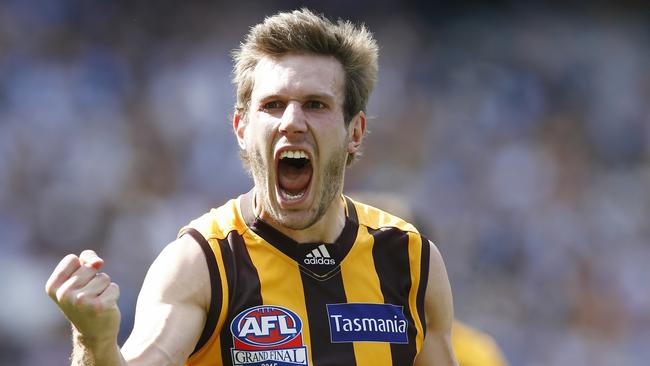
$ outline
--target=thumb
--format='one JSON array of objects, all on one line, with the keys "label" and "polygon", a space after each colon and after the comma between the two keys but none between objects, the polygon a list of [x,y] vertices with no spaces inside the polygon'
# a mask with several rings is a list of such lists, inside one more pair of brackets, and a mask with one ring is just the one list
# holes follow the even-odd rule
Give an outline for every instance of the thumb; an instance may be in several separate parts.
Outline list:
[{"label": "thumb", "polygon": [[80,257],[79,257],[81,265],[86,265],[91,267],[95,269],[98,269],[102,267],[104,263],[103,259],[102,259],[92,250],[84,250],[80,255]]}]

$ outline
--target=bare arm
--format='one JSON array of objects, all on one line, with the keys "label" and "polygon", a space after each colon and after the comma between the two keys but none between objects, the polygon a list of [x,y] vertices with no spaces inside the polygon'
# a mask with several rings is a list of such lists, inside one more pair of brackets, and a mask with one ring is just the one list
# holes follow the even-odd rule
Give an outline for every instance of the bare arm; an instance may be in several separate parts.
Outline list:
[{"label": "bare arm", "polygon": [[433,243],[429,242],[430,248],[428,283],[425,295],[425,312],[427,328],[426,335],[422,349],[415,361],[415,366],[439,365],[457,365],[451,344],[451,331],[453,316],[453,309],[451,289],[443,260],[437,248]]},{"label": "bare arm", "polygon": [[183,365],[194,349],[203,329],[210,301],[210,283],[208,269],[204,255],[199,245],[189,235],[185,235],[165,248],[149,269],[137,302],[134,329],[122,348],[122,353],[130,366],[167,365]]},{"label": "bare arm", "polygon": [[119,294],[117,287],[106,274],[96,274],[104,262],[91,251],[84,251],[79,258],[73,255],[67,256],[56,268],[46,286],[47,291],[73,325],[73,365],[96,366],[125,366],[182,365],[194,348],[203,328],[210,298],[210,280],[205,257],[199,245],[190,236],[185,236],[168,245],[150,267],[139,295],[133,332],[121,350],[117,344],[120,316],[117,301]]}]

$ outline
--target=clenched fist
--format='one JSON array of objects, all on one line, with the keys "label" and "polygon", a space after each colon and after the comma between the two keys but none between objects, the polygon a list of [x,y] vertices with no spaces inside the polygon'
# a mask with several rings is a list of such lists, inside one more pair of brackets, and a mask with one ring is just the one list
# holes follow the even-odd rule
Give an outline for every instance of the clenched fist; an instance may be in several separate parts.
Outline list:
[{"label": "clenched fist", "polygon": [[115,342],[119,330],[120,318],[120,313],[117,303],[119,296],[119,287],[113,283],[108,275],[99,271],[105,262],[92,250],[85,250],[78,256],[71,254],[64,257],[54,270],[47,282],[45,288],[47,293],[60,308],[79,334],[85,343],[94,344],[109,342]]}]

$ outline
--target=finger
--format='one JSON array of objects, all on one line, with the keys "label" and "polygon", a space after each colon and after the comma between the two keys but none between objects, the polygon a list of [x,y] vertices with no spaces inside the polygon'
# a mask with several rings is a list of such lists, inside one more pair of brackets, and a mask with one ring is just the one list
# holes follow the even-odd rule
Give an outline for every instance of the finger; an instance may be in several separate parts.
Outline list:
[{"label": "finger", "polygon": [[98,296],[105,291],[111,283],[110,277],[104,273],[97,273],[85,286],[71,292],[70,298],[71,304],[80,309],[84,309],[92,308],[96,311],[100,311],[106,307],[101,302]]},{"label": "finger", "polygon": [[104,263],[103,259],[102,259],[92,250],[84,250],[80,255],[80,260],[82,265],[88,265],[96,269],[98,269],[102,267]]},{"label": "finger", "polygon": [[49,296],[54,299],[56,296],[56,292],[63,283],[70,278],[70,277],[81,265],[78,257],[73,254],[69,254],[62,259],[58,264],[50,276],[46,283],[45,289]]},{"label": "finger", "polygon": [[116,304],[119,298],[120,294],[119,286],[115,282],[111,282],[103,292],[98,296],[98,300],[102,303],[107,305],[110,304]]},{"label": "finger", "polygon": [[99,296],[102,292],[104,292],[111,282],[111,278],[105,273],[97,273],[84,287],[79,290],[85,293],[90,296],[95,297]]},{"label": "finger", "polygon": [[97,273],[96,269],[90,266],[85,265],[81,265],[56,291],[56,298],[58,301],[62,301],[67,298],[69,302],[75,300],[69,297],[74,296],[73,292],[78,291],[89,283]]}]

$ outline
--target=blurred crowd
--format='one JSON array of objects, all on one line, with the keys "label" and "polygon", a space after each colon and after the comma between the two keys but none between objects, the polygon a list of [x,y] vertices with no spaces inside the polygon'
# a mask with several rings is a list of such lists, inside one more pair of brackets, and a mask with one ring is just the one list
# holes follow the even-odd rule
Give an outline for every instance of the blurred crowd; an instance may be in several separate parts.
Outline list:
[{"label": "blurred crowd", "polygon": [[[464,8],[425,2],[379,1],[313,1],[313,10],[366,23],[380,43],[380,79],[369,105],[369,130],[363,158],[347,171],[347,189],[389,191],[402,195],[416,209],[422,229],[437,242],[449,269],[457,317],[493,335],[512,365],[643,365],[650,359],[650,50],[650,17],[647,8],[603,6],[559,12],[542,6],[527,8],[512,6]],[[202,1],[170,2],[7,0],[0,3],[0,290],[4,299],[0,308],[0,365],[66,365],[70,349],[69,326],[44,293],[44,283],[61,256],[92,247],[106,260],[106,270],[121,287],[122,342],[131,330],[136,296],[150,262],[187,221],[253,187],[242,167],[230,124],[234,98],[230,54],[248,28],[270,14],[299,6],[291,1],[242,2],[228,5]]]}]

